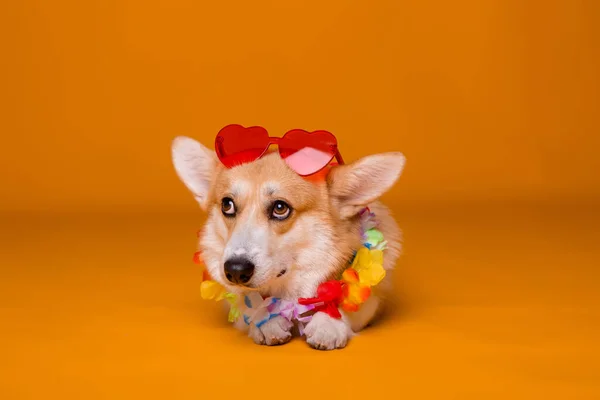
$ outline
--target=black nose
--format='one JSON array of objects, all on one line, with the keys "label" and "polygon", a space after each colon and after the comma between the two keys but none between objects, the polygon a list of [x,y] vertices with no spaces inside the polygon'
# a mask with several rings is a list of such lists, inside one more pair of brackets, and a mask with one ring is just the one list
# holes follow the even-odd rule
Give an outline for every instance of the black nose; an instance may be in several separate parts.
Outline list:
[{"label": "black nose", "polygon": [[252,262],[244,258],[234,258],[227,260],[224,264],[224,269],[226,277],[229,281],[235,284],[245,284],[249,282],[254,272],[255,266]]}]

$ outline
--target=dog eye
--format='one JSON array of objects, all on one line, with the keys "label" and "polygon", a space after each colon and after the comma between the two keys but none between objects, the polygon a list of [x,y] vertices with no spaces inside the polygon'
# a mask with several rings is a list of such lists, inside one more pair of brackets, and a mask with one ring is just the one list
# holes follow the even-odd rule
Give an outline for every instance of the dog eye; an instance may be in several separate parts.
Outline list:
[{"label": "dog eye", "polygon": [[227,197],[222,199],[221,204],[222,213],[227,217],[231,217],[235,216],[236,212],[236,209],[234,201],[230,198]]},{"label": "dog eye", "polygon": [[288,218],[291,213],[291,209],[289,205],[287,203],[278,200],[274,202],[272,210],[272,218],[280,220],[284,220]]}]

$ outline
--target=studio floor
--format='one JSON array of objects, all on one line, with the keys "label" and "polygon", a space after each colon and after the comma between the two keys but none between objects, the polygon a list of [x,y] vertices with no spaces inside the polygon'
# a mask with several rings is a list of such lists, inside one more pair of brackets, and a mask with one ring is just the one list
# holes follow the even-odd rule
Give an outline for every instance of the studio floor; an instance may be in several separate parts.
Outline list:
[{"label": "studio floor", "polygon": [[200,272],[191,260],[202,215],[155,214],[139,215],[99,214],[3,215],[0,227],[1,274],[0,279],[0,399],[196,399],[215,398],[336,399],[341,398],[470,399],[600,399],[600,228],[600,212],[588,207],[504,206],[500,208],[469,207],[437,209],[399,209],[395,211],[405,234],[405,253],[396,269],[397,296],[392,308],[383,320],[354,339],[346,349],[332,352],[313,351],[300,339],[279,347],[261,347],[229,327],[217,305],[201,301],[199,294]]}]

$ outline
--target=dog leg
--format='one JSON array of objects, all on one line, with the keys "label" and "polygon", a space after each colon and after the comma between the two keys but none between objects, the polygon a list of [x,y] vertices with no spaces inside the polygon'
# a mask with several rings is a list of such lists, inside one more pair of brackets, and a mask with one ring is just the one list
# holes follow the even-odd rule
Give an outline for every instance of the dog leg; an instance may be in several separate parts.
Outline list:
[{"label": "dog leg", "polygon": [[370,296],[365,303],[363,303],[358,311],[347,314],[348,320],[352,331],[356,333],[363,329],[373,321],[378,315],[381,310],[382,306],[382,301],[379,297],[375,296]]},{"label": "dog leg", "polygon": [[238,318],[233,324],[234,328],[235,328],[243,332],[243,333],[247,333],[249,330],[249,326],[244,322],[243,318]]},{"label": "dog leg", "polygon": [[251,325],[249,329],[249,336],[253,339],[256,344],[272,346],[285,344],[291,340],[292,338],[291,328],[293,327],[293,323],[286,319],[278,315],[262,325],[258,329],[255,325]]},{"label": "dog leg", "polygon": [[320,350],[330,350],[342,348],[346,347],[348,340],[354,335],[345,316],[341,319],[336,319],[331,317],[327,314],[322,312],[317,312],[312,318],[305,328],[306,341],[312,348]]}]

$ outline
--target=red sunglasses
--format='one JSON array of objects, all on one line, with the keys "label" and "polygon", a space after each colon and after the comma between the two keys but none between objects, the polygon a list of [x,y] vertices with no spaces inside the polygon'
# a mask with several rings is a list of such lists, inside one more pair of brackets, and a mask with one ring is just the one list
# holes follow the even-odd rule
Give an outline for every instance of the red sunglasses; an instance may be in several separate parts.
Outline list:
[{"label": "red sunglasses", "polygon": [[258,126],[246,128],[240,125],[232,124],[221,129],[217,135],[215,142],[215,151],[221,162],[228,168],[254,161],[260,158],[267,152],[270,145],[278,144],[278,150],[281,157],[295,172],[302,176],[312,175],[322,170],[335,158],[339,164],[344,164],[343,160],[337,146],[337,141],[334,135],[324,130],[309,132],[299,129],[289,131],[282,137],[270,137],[266,129]]}]

